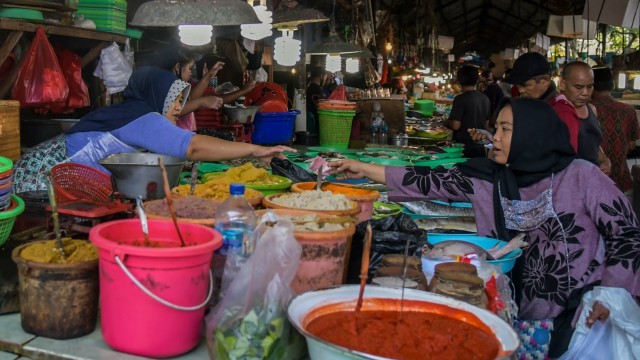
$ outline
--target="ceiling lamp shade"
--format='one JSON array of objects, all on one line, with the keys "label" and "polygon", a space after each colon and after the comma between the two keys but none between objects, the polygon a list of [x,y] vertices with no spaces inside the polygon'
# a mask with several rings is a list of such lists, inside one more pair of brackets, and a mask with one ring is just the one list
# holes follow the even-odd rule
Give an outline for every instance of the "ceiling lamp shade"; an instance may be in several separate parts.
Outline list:
[{"label": "ceiling lamp shade", "polygon": [[288,6],[282,6],[273,12],[273,25],[278,28],[281,27],[296,27],[300,25],[308,23],[325,22],[330,20],[323,13],[317,10],[307,8],[299,4],[290,9]]},{"label": "ceiling lamp shade", "polygon": [[282,36],[275,40],[274,51],[274,58],[278,64],[285,66],[292,66],[296,64],[300,58],[301,50],[301,41],[293,38],[293,33],[295,28],[288,29],[287,27],[282,29],[278,29],[282,32]]},{"label": "ceiling lamp shade", "polygon": [[594,39],[597,31],[597,23],[593,21],[589,21],[582,18],[582,16],[576,15],[563,16],[555,15],[549,15],[549,18],[547,28],[546,35],[565,38]]},{"label": "ceiling lamp shade", "polygon": [[329,36],[321,43],[315,46],[314,48],[307,52],[307,54],[318,55],[330,54],[337,55],[363,52],[363,48],[360,47],[354,44],[345,42],[340,39],[334,27],[332,27],[330,31]]},{"label": "ceiling lamp shade", "polygon": [[147,26],[152,27],[169,27],[181,25],[201,25],[228,26],[246,24],[255,24],[260,22],[252,6],[245,1],[237,0],[153,0],[140,5],[134,15],[130,25],[143,27]]},{"label": "ceiling lamp shade", "polygon": [[256,41],[272,35],[272,12],[268,10],[265,5],[254,6],[253,8],[260,22],[256,24],[245,24],[241,25],[241,35],[246,38],[252,40]]},{"label": "ceiling lamp shade", "polygon": [[341,70],[341,61],[342,59],[339,54],[327,54],[326,60],[325,67],[326,70],[333,73],[337,72]]},{"label": "ceiling lamp shade", "polygon": [[186,45],[195,46],[199,46],[207,44],[211,41],[213,27],[210,25],[182,25],[178,26],[179,32],[180,41]]}]

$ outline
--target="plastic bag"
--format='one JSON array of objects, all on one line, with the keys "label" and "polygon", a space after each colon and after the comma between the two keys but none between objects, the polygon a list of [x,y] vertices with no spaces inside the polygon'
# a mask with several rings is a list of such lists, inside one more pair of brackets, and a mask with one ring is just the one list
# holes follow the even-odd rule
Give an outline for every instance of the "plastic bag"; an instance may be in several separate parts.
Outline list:
[{"label": "plastic bag", "polygon": [[68,50],[62,50],[58,52],[58,57],[59,63],[63,71],[69,90],[68,96],[64,102],[50,105],[52,112],[59,113],[66,113],[71,112],[75,109],[90,106],[90,99],[87,85],[82,78],[81,57]]},{"label": "plastic bag", "polygon": [[580,340],[570,347],[568,351],[559,358],[559,360],[591,360],[612,359],[611,336],[612,327],[611,323],[608,319],[605,323],[598,321],[595,322],[589,332],[584,336],[580,338]]},{"label": "plastic bag", "polygon": [[133,71],[126,57],[120,50],[118,45],[115,42],[101,51],[100,59],[93,75],[102,79],[107,90],[108,94],[113,94],[124,90]]},{"label": "plastic bag", "polygon": [[328,98],[330,100],[348,101],[347,100],[346,89],[344,85],[340,85],[335,89],[333,90]]},{"label": "plastic bag", "polygon": [[134,62],[134,52],[131,48],[130,44],[130,40],[128,37],[125,42],[124,48],[123,53],[122,51],[124,57],[131,68],[131,69],[135,69]]},{"label": "plastic bag", "polygon": [[20,101],[21,107],[28,107],[47,106],[53,103],[57,103],[64,102],[67,97],[69,90],[64,74],[59,65],[57,57],[42,28],[37,28],[32,44],[25,55],[23,63],[19,70],[12,92],[12,98]]},{"label": "plastic bag", "polygon": [[[608,359],[615,360],[640,359],[640,308],[629,292],[622,288],[614,288],[597,286],[582,297],[582,309],[567,352],[560,359],[564,360],[583,359]],[[610,312],[608,320],[603,324],[597,320],[590,329],[585,324],[593,305],[596,301],[602,303]],[[606,329],[606,323],[610,323],[610,329]]]},{"label": "plastic bag", "polygon": [[391,216],[376,220],[372,220],[358,224],[352,241],[347,278],[347,283],[354,284],[360,283],[359,277],[362,258],[364,236],[367,224],[371,224],[373,232],[371,247],[369,271],[369,279],[372,279],[382,260],[383,255],[390,254],[404,254],[407,243],[409,241],[409,256],[421,256],[422,247],[427,244],[426,239],[426,231],[418,227],[410,216],[403,213]]},{"label": "plastic bag", "polygon": [[270,164],[273,175],[277,175],[285,177],[290,179],[293,183],[306,182],[316,182],[317,176],[308,172],[301,167],[295,164],[288,160],[276,158],[274,157]]},{"label": "plastic bag", "polygon": [[89,166],[100,170],[108,174],[112,174],[108,170],[101,166],[98,162],[100,160],[111,154],[122,153],[134,153],[139,151],[120,140],[108,132],[105,132],[97,137],[89,139],[88,143],[85,146],[70,157],[69,161]]},{"label": "plastic bag", "polygon": [[286,309],[294,294],[290,284],[296,274],[302,250],[301,246],[296,240],[293,234],[293,224],[286,220],[269,221],[275,218],[265,216],[255,231],[260,234],[254,251],[232,281],[223,298],[206,318],[207,330],[207,340],[212,358],[223,360],[228,359],[293,359],[300,358],[305,349],[304,340],[289,323],[286,316]]}]

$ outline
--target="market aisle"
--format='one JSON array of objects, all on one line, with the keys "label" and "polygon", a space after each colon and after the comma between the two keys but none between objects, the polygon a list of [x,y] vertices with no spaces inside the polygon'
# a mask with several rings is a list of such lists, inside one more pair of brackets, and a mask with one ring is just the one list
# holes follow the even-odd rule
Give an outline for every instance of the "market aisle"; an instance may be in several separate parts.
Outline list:
[{"label": "market aisle", "polygon": [[[20,350],[26,357],[42,358],[46,355],[51,360],[63,359],[126,360],[140,360],[149,358],[131,355],[114,351],[103,341],[99,324],[94,332],[86,336],[74,339],[64,340],[56,340],[32,335],[24,332],[20,324],[20,314],[0,315],[0,360],[16,360],[19,356],[10,352]],[[199,360],[208,358],[206,346],[203,340],[198,347],[189,353],[172,359],[177,360]]]}]

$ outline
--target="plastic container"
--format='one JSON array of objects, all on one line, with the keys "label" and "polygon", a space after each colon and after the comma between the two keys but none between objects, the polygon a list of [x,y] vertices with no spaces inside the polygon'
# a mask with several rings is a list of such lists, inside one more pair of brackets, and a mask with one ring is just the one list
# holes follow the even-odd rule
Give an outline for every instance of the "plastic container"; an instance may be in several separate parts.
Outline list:
[{"label": "plastic container", "polygon": [[[490,249],[497,245],[500,247],[506,246],[507,242],[492,238],[475,235],[438,234],[428,233],[428,242],[433,245],[443,241],[452,240],[456,240],[465,241],[476,245],[486,250]],[[519,248],[514,250],[513,250],[501,258],[496,260],[487,260],[487,263],[500,267],[503,273],[507,273],[513,269],[516,259],[522,255],[523,251]],[[432,271],[439,262],[448,262],[444,261],[435,262],[422,256],[422,268],[428,278],[433,275]]]},{"label": "plastic container", "polygon": [[[355,226],[353,223],[342,230],[325,232],[321,231],[313,232],[294,232],[295,239],[301,244],[303,250],[301,256],[300,263],[295,277],[291,284],[294,291],[298,293],[326,288],[342,284],[350,237],[355,233]],[[320,219],[330,218],[334,216],[305,210],[279,209],[269,209],[279,216],[302,216],[313,214]],[[263,215],[266,210],[260,210],[258,214]]]},{"label": "plastic container", "polygon": [[323,110],[318,110],[319,118],[319,142],[321,146],[329,146],[341,148],[347,148],[350,140],[353,118],[355,114],[355,111]]},{"label": "plastic container", "polygon": [[[420,290],[389,288],[369,285],[365,287],[362,311],[398,311],[401,305],[399,300],[403,297],[407,300],[415,300],[420,303],[412,303],[410,308],[405,301],[404,310],[409,311],[447,313],[451,316],[466,322],[475,323],[480,322],[490,329],[497,338],[501,348],[496,359],[507,359],[518,349],[519,343],[518,336],[510,325],[491,312],[452,298]],[[293,299],[287,310],[288,318],[292,325],[305,336],[311,360],[386,359],[381,357],[375,356],[338,346],[318,338],[307,331],[306,326],[318,316],[339,311],[351,310],[355,308],[359,292],[359,285],[349,285],[326,290],[313,291],[302,294]],[[389,336],[393,336],[393,330],[389,330]]]},{"label": "plastic container", "polygon": [[11,194],[11,202],[8,208],[4,211],[0,211],[0,245],[4,244],[9,237],[13,228],[15,221],[18,216],[24,212],[25,208],[25,203],[21,198],[14,194]]},{"label": "plastic container", "polygon": [[427,116],[432,116],[434,111],[435,111],[435,102],[431,100],[416,100],[414,103],[414,110],[420,112],[422,115]]},{"label": "plastic container", "polygon": [[21,257],[21,253],[25,248],[43,241],[21,245],[12,251],[12,259],[17,264],[19,284],[21,325],[26,332],[39,336],[55,339],[69,339],[87,335],[95,330],[98,312],[98,259],[80,262],[65,263],[61,264],[29,261]]},{"label": "plastic container", "polygon": [[110,176],[103,172],[94,168],[85,165],[74,163],[62,163],[55,166],[51,169],[56,196],[58,202],[68,202],[81,199],[92,200],[104,202],[111,202],[110,196],[114,193]]},{"label": "plastic container", "polygon": [[255,114],[253,124],[252,143],[264,145],[274,145],[283,144],[287,145],[292,142],[294,134],[295,119],[300,112],[299,109],[287,112],[259,112]]},{"label": "plastic container", "polygon": [[149,237],[158,247],[139,247],[143,237],[139,219],[128,219],[107,222],[92,228],[88,238],[99,248],[101,325],[104,341],[115,350],[146,357],[163,358],[176,356],[187,352],[196,347],[201,339],[201,328],[205,309],[213,290],[210,267],[213,251],[221,246],[221,235],[208,226],[179,222],[179,227],[187,245],[182,248],[173,222],[162,220],[149,220]]}]

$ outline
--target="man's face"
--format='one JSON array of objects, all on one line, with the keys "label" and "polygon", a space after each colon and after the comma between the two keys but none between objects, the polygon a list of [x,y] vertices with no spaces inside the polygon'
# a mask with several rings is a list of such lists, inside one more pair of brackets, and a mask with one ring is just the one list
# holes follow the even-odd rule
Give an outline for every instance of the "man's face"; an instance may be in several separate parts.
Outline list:
[{"label": "man's face", "polygon": [[540,99],[544,93],[548,90],[551,81],[549,77],[544,77],[538,80],[532,79],[527,80],[524,84],[520,84],[516,85],[520,93],[521,97],[537,99]]},{"label": "man's face", "polygon": [[564,89],[563,93],[572,104],[577,108],[583,107],[590,101],[594,86],[594,76],[592,70],[580,66],[579,68],[573,69],[566,75],[566,79],[562,79],[561,83]]}]

